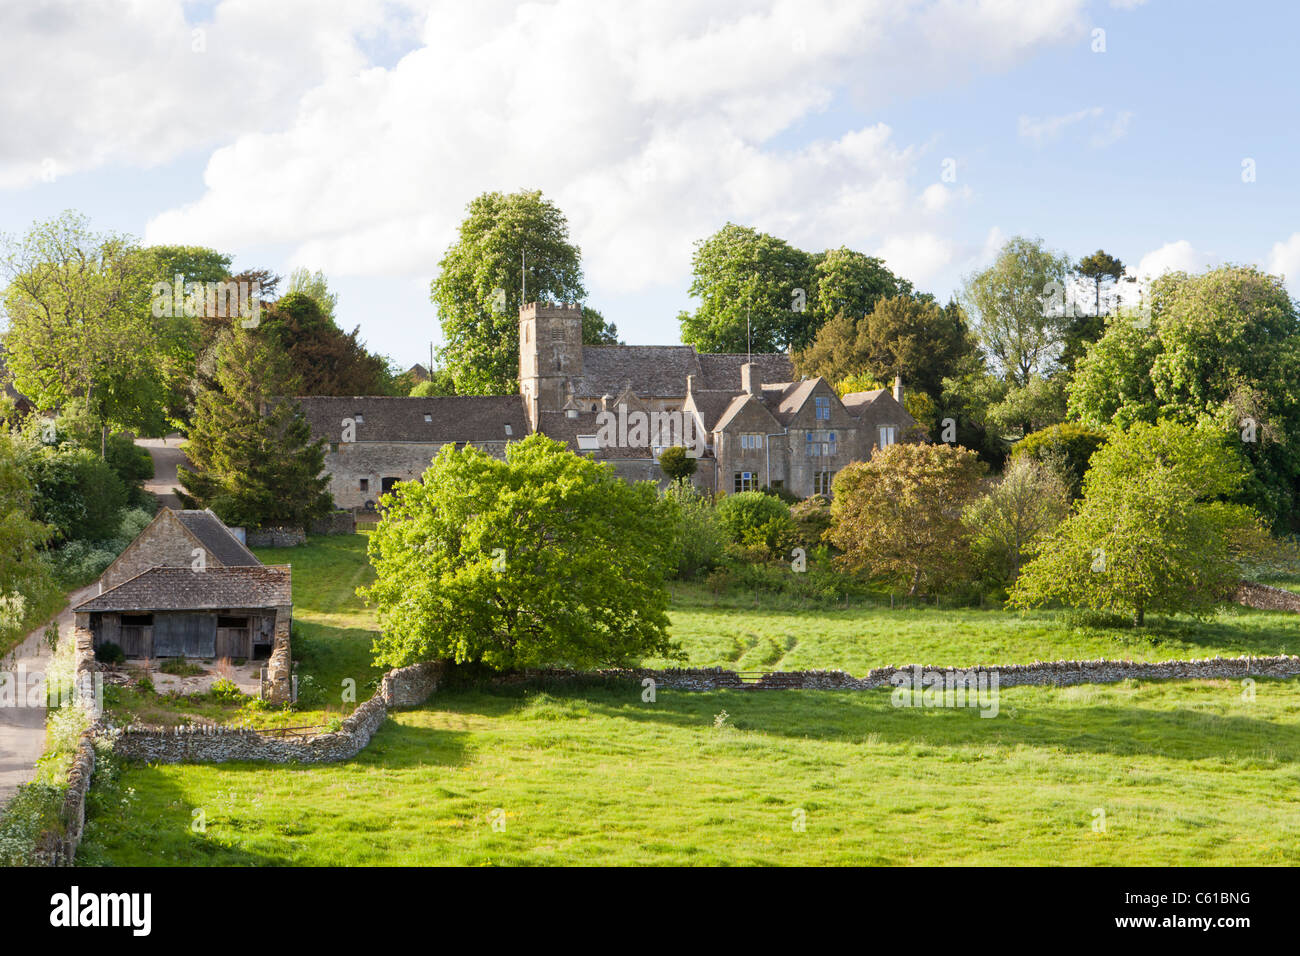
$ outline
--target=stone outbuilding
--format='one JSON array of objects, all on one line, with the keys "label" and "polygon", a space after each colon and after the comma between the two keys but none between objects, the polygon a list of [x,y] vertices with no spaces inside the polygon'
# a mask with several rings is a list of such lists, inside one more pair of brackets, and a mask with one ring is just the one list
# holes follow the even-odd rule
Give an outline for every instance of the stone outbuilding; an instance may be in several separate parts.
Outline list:
[{"label": "stone outbuilding", "polygon": [[154,567],[74,607],[75,626],[90,631],[94,648],[109,643],[118,645],[128,658],[184,657],[201,659],[270,657],[277,643],[288,646],[292,618],[291,571],[289,565],[209,568],[201,571],[172,567]]},{"label": "stone outbuilding", "polygon": [[154,518],[102,574],[99,584],[101,592],[114,587],[153,567],[213,568],[261,566],[260,562],[245,545],[211,510],[174,510],[164,506],[160,508]]}]

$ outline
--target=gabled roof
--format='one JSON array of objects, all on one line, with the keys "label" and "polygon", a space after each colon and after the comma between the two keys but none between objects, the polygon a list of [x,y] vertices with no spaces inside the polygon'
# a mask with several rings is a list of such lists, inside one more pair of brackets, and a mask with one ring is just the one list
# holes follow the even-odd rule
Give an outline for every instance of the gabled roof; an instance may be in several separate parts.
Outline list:
[{"label": "gabled roof", "polygon": [[909,428],[919,424],[896,400],[888,388],[864,392],[850,393],[841,399],[849,413],[857,417],[864,426],[875,427],[882,425],[892,425]]},{"label": "gabled roof", "polygon": [[617,395],[630,385],[640,397],[677,397],[685,394],[686,375],[700,375],[700,367],[694,347],[689,346],[584,346],[582,353],[582,372],[572,380],[575,393],[580,396]]},{"label": "gabled roof", "polygon": [[858,414],[865,407],[884,395],[889,393],[887,389],[882,388],[873,390],[854,392],[845,394],[841,399],[842,403],[851,413]]},{"label": "gabled roof", "polygon": [[290,565],[260,566],[253,567],[208,568],[200,572],[186,568],[155,568],[145,571],[73,608],[77,612],[99,612],[110,611],[129,612],[212,610],[248,608],[270,608],[292,604]]},{"label": "gabled roof", "polygon": [[262,564],[251,551],[231,533],[230,529],[211,511],[206,510],[182,510],[173,512],[176,517],[210,554],[214,555],[221,564],[228,567],[243,566],[258,566]]},{"label": "gabled roof", "polygon": [[709,390],[693,388],[691,392],[691,400],[702,422],[705,431],[710,433],[716,430],[719,421],[731,404],[737,393],[733,390]]},{"label": "gabled roof", "polygon": [[439,444],[469,442],[499,442],[519,440],[527,436],[529,429],[522,395],[504,396],[391,397],[381,396],[337,397],[312,396],[297,398],[315,438],[331,442],[341,442],[344,419],[352,419],[355,424],[354,440],[358,442],[402,442]]},{"label": "gabled roof", "polygon": [[704,389],[715,390],[728,390],[734,394],[742,389],[741,366],[747,362],[752,362],[760,382],[788,382],[794,378],[793,364],[789,356],[783,353],[761,353],[750,355],[743,353],[701,353],[698,357],[702,377],[697,384]]},{"label": "gabled roof", "polygon": [[751,404],[764,411],[769,419],[774,419],[770,409],[757,396],[742,392],[735,396],[718,421],[713,431],[721,431],[725,429]]},{"label": "gabled roof", "polygon": [[788,425],[802,408],[818,384],[822,381],[821,377],[794,382],[778,383],[776,387],[763,387],[762,392],[764,402],[777,420],[783,425]]}]

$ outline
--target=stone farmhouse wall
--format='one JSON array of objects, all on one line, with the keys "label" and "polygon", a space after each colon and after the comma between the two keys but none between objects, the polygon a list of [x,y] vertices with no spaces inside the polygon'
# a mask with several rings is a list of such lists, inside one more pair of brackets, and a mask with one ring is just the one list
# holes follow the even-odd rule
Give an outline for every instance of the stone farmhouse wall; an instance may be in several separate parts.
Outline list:
[{"label": "stone farmhouse wall", "polygon": [[[367,502],[378,502],[382,494],[382,479],[387,477],[405,481],[420,478],[429,467],[432,460],[447,442],[409,442],[357,441],[331,443],[325,457],[324,468],[330,479],[328,489],[337,507],[347,509],[364,507]],[[504,459],[506,442],[476,442],[475,446],[495,457]],[[360,491],[360,479],[368,480],[368,490]]]},{"label": "stone farmhouse wall", "polygon": [[363,749],[386,719],[390,708],[416,706],[424,703],[436,690],[442,673],[442,665],[436,662],[418,664],[390,671],[382,678],[377,692],[343,720],[339,730],[302,738],[288,738],[258,731],[217,727],[177,728],[127,727],[113,735],[113,751],[121,757],[153,763],[217,763],[233,761],[257,761],[277,763],[324,763],[351,759]]}]

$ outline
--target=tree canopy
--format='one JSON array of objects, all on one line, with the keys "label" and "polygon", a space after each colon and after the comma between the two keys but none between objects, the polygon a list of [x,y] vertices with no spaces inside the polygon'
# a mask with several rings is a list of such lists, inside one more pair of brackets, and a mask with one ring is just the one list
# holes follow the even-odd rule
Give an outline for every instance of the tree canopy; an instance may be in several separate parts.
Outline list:
[{"label": "tree canopy", "polygon": [[1226,266],[1198,275],[1171,272],[1152,283],[1149,294],[1150,314],[1123,313],[1108,317],[1105,334],[1081,358],[1069,387],[1070,414],[1092,427],[1121,426],[1166,418],[1186,424],[1207,420],[1240,436],[1242,449],[1253,467],[1242,494],[1277,526],[1300,525],[1300,338],[1300,316],[1280,277],[1268,275],[1252,267]]},{"label": "tree canopy", "polygon": [[[537,190],[512,193],[488,192],[471,201],[457,237],[440,262],[440,272],[431,285],[431,299],[437,309],[445,341],[441,354],[442,361],[452,373],[457,394],[510,394],[517,389],[518,359],[518,316],[524,293],[529,301],[581,302],[585,297],[579,248],[569,240],[568,223],[560,209]],[[527,290],[521,291],[521,274]]]},{"label": "tree canopy", "polygon": [[1140,423],[1114,437],[1094,454],[1077,508],[1045,542],[1039,554],[1025,567],[1010,594],[1010,603],[1024,608],[1059,602],[1069,606],[1128,615],[1141,626],[1148,612],[1201,614],[1226,601],[1241,578],[1237,559],[1258,547],[1265,536],[1253,510],[1227,501],[1246,479],[1245,463],[1221,431],[1164,421],[1157,424]]},{"label": "tree canopy", "polygon": [[660,499],[651,483],[626,484],[605,464],[579,456],[541,433],[507,445],[504,462],[472,446],[444,446],[419,482],[402,482],[383,500],[385,513],[368,544],[376,574],[375,583],[358,591],[377,607],[383,631],[375,646],[376,662],[386,667],[444,658],[504,668],[549,664],[623,666],[643,656],[669,654],[666,577],[677,569],[676,525],[671,499]]},{"label": "tree canopy", "polygon": [[287,380],[286,357],[271,344],[261,329],[245,329],[237,325],[217,350],[217,386],[200,393],[184,450],[194,468],[178,468],[178,476],[194,506],[210,508],[227,523],[251,527],[275,525],[303,526],[333,507],[324,468],[324,444],[311,438],[310,429],[297,404],[277,394],[276,384]]},{"label": "tree canopy", "polygon": [[960,446],[898,443],[876,452],[868,461],[852,463],[835,475],[831,505],[832,526],[827,538],[844,553],[839,560],[845,567],[901,584],[912,594],[945,589],[965,574],[968,532],[962,521],[963,512],[977,492],[986,467],[973,452]]}]

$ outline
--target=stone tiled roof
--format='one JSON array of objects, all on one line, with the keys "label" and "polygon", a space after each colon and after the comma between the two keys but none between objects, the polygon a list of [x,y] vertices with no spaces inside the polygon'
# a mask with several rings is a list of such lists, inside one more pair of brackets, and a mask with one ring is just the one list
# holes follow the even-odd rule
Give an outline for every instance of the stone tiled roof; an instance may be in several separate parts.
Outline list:
[{"label": "stone tiled roof", "polygon": [[178,519],[220,563],[228,567],[243,566],[260,566],[261,562],[232,534],[227,526],[214,514],[209,510],[181,510],[174,513]]},{"label": "stone tiled roof", "polygon": [[152,568],[77,606],[75,612],[121,611],[126,612],[213,610],[229,608],[268,608],[292,604],[290,565],[260,566],[209,568],[200,572],[185,568]]},{"label": "stone tiled roof", "polygon": [[891,391],[886,388],[867,392],[849,393],[843,400],[847,410],[858,418],[864,426],[875,428],[881,425],[893,425],[908,429],[918,423],[894,398]]},{"label": "stone tiled roof", "polygon": [[313,437],[333,442],[340,441],[345,417],[355,420],[355,438],[356,442],[405,442],[443,444],[451,442],[500,442],[523,439],[528,433],[528,424],[522,395],[505,396],[393,397],[364,396],[358,397],[302,397],[297,399],[311,427]]},{"label": "stone tiled roof", "polygon": [[723,390],[693,389],[691,395],[695,407],[699,413],[706,431],[712,433],[716,428],[718,423],[731,404],[737,393],[735,389]]},{"label": "stone tiled roof", "polygon": [[881,388],[873,390],[848,393],[840,399],[847,410],[856,415],[882,395],[887,394],[889,390]]},{"label": "stone tiled roof", "polygon": [[760,353],[749,356],[744,353],[710,353],[698,355],[702,378],[695,383],[698,387],[711,390],[728,390],[734,394],[742,389],[741,366],[751,360],[758,378],[762,383],[789,382],[794,378],[794,370],[790,357],[782,353]]},{"label": "stone tiled roof", "polygon": [[782,425],[788,425],[806,402],[820,379],[815,378],[794,382],[779,383],[777,387],[772,388],[764,387],[762,393],[764,403]]},{"label": "stone tiled roof", "polygon": [[573,379],[575,394],[579,396],[598,397],[607,394],[618,396],[628,384],[639,397],[680,397],[686,393],[686,375],[701,375],[700,365],[694,348],[690,346],[583,346],[582,373]]}]

